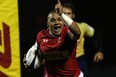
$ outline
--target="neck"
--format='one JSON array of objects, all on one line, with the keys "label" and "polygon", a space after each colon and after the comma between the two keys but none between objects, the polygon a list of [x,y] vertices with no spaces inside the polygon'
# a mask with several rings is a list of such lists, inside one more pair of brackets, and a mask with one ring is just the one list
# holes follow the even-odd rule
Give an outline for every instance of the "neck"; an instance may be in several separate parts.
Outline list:
[{"label": "neck", "polygon": [[49,28],[49,34],[53,36],[54,37],[56,37],[55,33],[54,35],[53,33]]}]

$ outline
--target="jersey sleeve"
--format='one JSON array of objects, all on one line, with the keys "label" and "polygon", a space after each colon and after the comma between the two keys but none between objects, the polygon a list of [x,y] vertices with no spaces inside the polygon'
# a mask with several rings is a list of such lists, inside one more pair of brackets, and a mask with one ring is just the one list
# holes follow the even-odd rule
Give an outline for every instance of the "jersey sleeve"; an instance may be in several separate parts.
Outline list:
[{"label": "jersey sleeve", "polygon": [[88,37],[92,37],[94,35],[94,31],[95,31],[93,27],[92,27],[86,23],[82,23],[85,33],[85,36]]}]

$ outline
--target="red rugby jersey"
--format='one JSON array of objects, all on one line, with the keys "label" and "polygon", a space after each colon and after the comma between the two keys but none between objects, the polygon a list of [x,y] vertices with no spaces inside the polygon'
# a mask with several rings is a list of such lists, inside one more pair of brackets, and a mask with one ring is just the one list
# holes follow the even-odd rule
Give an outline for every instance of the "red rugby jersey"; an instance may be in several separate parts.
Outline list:
[{"label": "red rugby jersey", "polygon": [[71,40],[69,36],[68,35],[68,29],[69,28],[65,27],[64,26],[63,31],[58,37],[54,37],[50,34],[48,29],[45,29],[39,32],[37,36],[37,43],[39,44],[40,48],[41,51],[43,56],[45,59],[45,64],[44,64],[46,71],[47,76],[50,77],[74,77],[74,76],[78,77],[78,76],[80,73],[80,68],[79,70],[76,58],[76,41]]}]

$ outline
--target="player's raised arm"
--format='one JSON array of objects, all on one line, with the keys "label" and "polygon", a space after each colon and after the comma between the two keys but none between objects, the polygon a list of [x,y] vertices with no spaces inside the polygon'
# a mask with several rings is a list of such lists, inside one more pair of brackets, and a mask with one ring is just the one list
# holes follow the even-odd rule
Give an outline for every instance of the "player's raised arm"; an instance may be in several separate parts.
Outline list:
[{"label": "player's raised arm", "polygon": [[65,24],[65,25],[69,27],[69,32],[68,33],[71,38],[71,39],[76,40],[78,39],[81,33],[81,32],[78,26],[74,20],[73,20],[69,17],[63,13],[63,6],[61,4],[60,0],[58,0],[58,4],[55,5],[55,9],[57,13],[58,14],[59,14],[61,18]]}]

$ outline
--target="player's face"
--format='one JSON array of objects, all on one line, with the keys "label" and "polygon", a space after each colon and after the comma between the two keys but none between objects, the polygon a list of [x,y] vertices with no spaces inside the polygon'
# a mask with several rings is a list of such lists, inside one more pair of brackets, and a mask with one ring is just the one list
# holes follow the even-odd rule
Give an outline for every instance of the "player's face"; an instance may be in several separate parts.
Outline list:
[{"label": "player's face", "polygon": [[69,8],[63,7],[63,13],[65,14],[72,19],[74,19],[74,14],[72,12],[71,8]]},{"label": "player's face", "polygon": [[53,14],[49,14],[48,19],[48,25],[51,33],[56,36],[60,34],[61,34],[62,30],[64,25],[60,17],[57,13],[51,13]]}]

